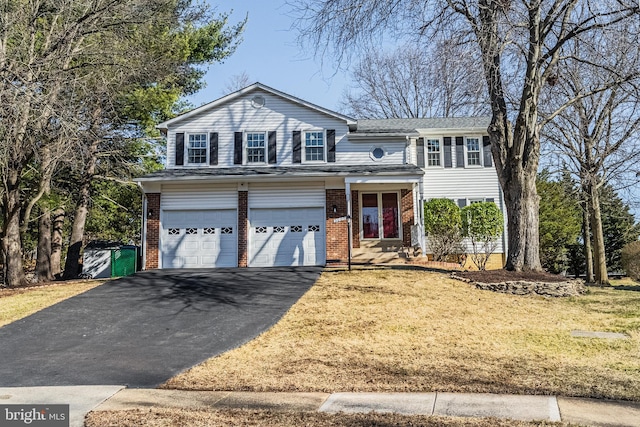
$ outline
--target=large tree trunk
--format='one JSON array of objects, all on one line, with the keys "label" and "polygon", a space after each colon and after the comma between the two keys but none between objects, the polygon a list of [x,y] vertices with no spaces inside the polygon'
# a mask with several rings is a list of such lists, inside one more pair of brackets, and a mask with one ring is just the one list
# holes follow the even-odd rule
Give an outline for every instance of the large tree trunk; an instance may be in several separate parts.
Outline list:
[{"label": "large tree trunk", "polygon": [[59,278],[62,272],[61,263],[61,255],[63,235],[63,229],[65,216],[65,212],[63,208],[59,207],[54,210],[52,216],[52,227],[51,250],[50,260],[51,268],[51,272],[55,278]]},{"label": "large tree trunk", "polygon": [[88,197],[85,198],[85,191],[82,191],[81,199],[76,207],[70,241],[65,262],[64,275],[65,280],[77,278],[81,272],[81,252],[83,241],[85,224],[88,213]]},{"label": "large tree trunk", "polygon": [[[586,283],[594,283],[593,258],[591,242],[591,223],[590,219],[589,208],[585,200],[584,202],[581,203],[583,212],[583,238],[584,244]],[[583,190],[583,196],[586,200],[586,191]]]},{"label": "large tree trunk", "polygon": [[49,209],[44,209],[39,218],[39,229],[37,250],[36,271],[36,278],[38,282],[52,281],[54,278],[51,267],[51,254],[52,250],[51,241],[51,215]]},{"label": "large tree trunk", "polygon": [[520,271],[526,270],[537,271],[542,270],[539,255],[539,240],[538,223],[539,199],[535,186],[535,176],[527,178],[527,174],[522,171],[514,176],[505,178],[510,181],[510,185],[503,187],[505,202],[507,208],[508,250],[507,262],[505,267],[507,270]]},{"label": "large tree trunk", "polygon": [[501,72],[501,57],[502,51],[498,28],[503,13],[502,6],[497,2],[489,0],[479,0],[479,26],[474,27],[482,53],[483,65],[492,111],[492,119],[488,131],[491,143],[493,158],[504,195],[507,212],[508,252],[505,269],[515,271],[542,271],[539,252],[539,201],[535,184],[540,154],[540,144],[537,105],[542,84],[541,72],[539,63],[541,42],[538,23],[540,23],[539,10],[532,10],[529,16],[530,21],[529,48],[525,80],[515,125],[511,126]]},{"label": "large tree trunk", "polygon": [[91,183],[95,174],[97,159],[97,153],[99,142],[98,138],[92,142],[89,151],[89,159],[84,174],[81,188],[79,194],[79,199],[76,207],[69,246],[65,263],[64,276],[65,279],[72,279],[78,277],[81,272],[81,252],[84,236],[85,225],[89,209],[91,192]]},{"label": "large tree trunk", "polygon": [[3,199],[3,205],[5,216],[4,232],[2,242],[2,248],[4,253],[6,265],[6,275],[5,279],[7,287],[16,287],[24,285],[27,283],[26,277],[24,271],[22,257],[22,245],[20,229],[20,197],[19,180],[15,171],[10,171],[8,179],[9,187],[5,191]]},{"label": "large tree trunk", "polygon": [[593,255],[594,277],[594,282],[599,285],[608,285],[609,283],[606,260],[602,220],[600,206],[598,188],[596,185],[591,184],[589,190],[589,205],[590,219],[593,242]]},{"label": "large tree trunk", "polygon": [[[41,282],[53,280],[53,274],[51,268],[51,213],[48,206],[41,206],[41,211],[38,223],[38,238],[36,268],[36,281]],[[40,170],[41,176],[38,194],[32,199],[25,210],[25,214],[23,230],[27,230],[30,220],[30,215],[32,207],[44,196],[49,196],[51,187],[51,181],[53,173],[53,161],[49,145],[44,145],[41,150],[41,157]]]}]

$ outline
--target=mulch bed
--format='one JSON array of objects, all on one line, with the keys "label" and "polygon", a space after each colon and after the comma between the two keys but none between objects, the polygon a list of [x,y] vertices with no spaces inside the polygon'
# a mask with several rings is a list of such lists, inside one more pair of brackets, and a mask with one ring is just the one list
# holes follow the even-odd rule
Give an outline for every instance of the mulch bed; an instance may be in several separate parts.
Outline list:
[{"label": "mulch bed", "polygon": [[550,283],[565,282],[571,279],[564,276],[552,274],[547,272],[517,272],[501,269],[499,270],[473,271],[456,272],[455,275],[474,282],[491,283],[497,283],[517,281],[538,282],[545,282]]}]

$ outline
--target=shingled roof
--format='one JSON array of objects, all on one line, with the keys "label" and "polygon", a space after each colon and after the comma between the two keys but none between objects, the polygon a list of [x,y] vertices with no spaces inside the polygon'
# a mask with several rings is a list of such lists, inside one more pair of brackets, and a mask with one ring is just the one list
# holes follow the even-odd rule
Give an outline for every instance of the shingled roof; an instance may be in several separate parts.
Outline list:
[{"label": "shingled roof", "polygon": [[417,129],[451,129],[474,128],[487,128],[490,123],[490,117],[452,117],[448,118],[417,118],[385,119],[359,119],[357,122],[357,130],[353,133],[357,134],[390,133],[417,133]]}]

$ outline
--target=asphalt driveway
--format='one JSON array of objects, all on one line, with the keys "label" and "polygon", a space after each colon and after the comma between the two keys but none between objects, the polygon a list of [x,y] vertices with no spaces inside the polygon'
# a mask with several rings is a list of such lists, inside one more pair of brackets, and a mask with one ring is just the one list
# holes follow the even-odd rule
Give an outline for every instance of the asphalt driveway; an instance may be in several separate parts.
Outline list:
[{"label": "asphalt driveway", "polygon": [[298,299],[316,282],[322,268],[294,268],[271,268],[191,270],[152,270],[115,280],[64,301],[26,318],[0,328],[0,387],[23,386],[104,385],[122,384],[131,387],[155,387],[176,374],[210,357],[236,347],[252,339],[275,324]]}]

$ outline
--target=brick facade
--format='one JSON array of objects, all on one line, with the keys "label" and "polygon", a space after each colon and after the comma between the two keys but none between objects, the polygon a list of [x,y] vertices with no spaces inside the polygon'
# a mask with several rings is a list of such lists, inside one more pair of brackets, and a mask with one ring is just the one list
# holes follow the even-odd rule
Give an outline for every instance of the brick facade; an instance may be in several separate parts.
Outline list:
[{"label": "brick facade", "polygon": [[238,267],[248,267],[248,249],[247,245],[248,237],[248,191],[238,191]]},{"label": "brick facade", "polygon": [[[347,213],[346,190],[338,189],[328,189],[326,193],[326,259],[327,265],[348,263],[348,221],[333,222],[335,218],[345,217]],[[147,199],[146,242],[145,269],[155,269],[159,267],[160,219],[160,193],[147,193]],[[238,267],[248,267],[248,191],[238,191]],[[411,190],[401,190],[401,212],[404,246],[411,246],[411,227],[414,223],[413,202],[413,195]],[[352,191],[352,248],[360,248],[360,218],[359,191]],[[332,211],[336,206],[336,212]]]},{"label": "brick facade", "polygon": [[411,247],[411,229],[414,224],[413,199],[413,193],[411,190],[403,189],[401,192],[401,215],[402,221],[403,243],[404,247]]},{"label": "brick facade", "polygon": [[160,229],[160,201],[161,197],[160,193],[146,193],[147,205],[146,234],[145,263],[145,269],[157,269],[159,266],[159,251]]},{"label": "brick facade", "polygon": [[[347,221],[334,222],[334,219],[347,216],[347,207],[345,190],[338,190],[328,189],[326,192],[326,261],[327,265],[344,264],[348,263],[348,225]],[[334,205],[337,211],[334,214]]]}]

